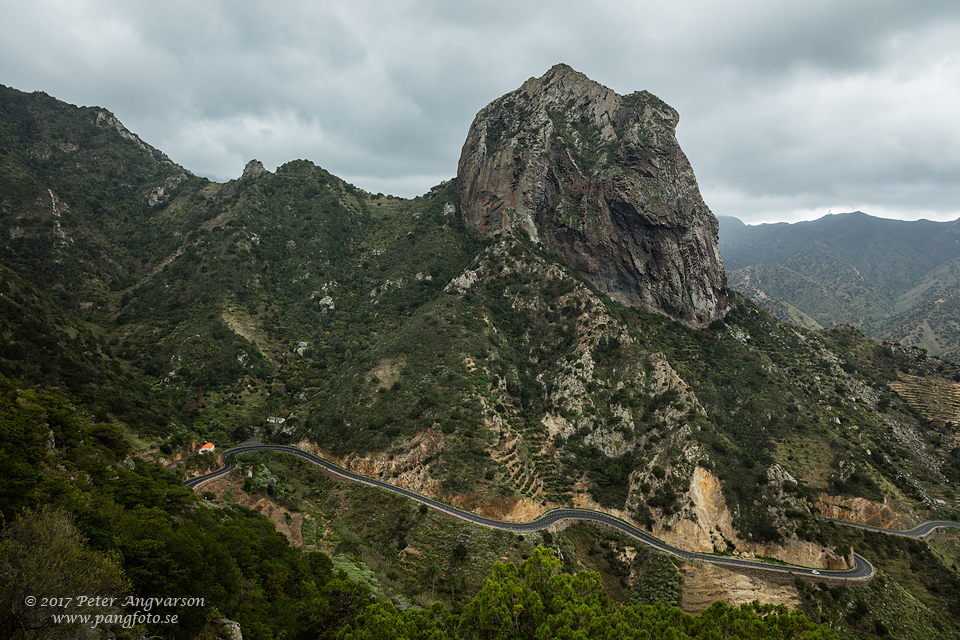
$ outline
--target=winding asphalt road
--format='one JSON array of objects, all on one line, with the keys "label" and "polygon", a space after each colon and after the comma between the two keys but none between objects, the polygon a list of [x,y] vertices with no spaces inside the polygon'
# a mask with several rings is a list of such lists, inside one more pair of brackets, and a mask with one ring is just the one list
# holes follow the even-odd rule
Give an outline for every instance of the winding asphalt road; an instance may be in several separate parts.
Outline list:
[{"label": "winding asphalt road", "polygon": [[[279,445],[242,445],[222,452],[225,466],[214,472],[184,481],[186,486],[193,488],[230,473],[236,466],[234,462],[227,464],[228,458],[255,451],[280,451],[301,457],[342,478],[393,492],[459,519],[478,525],[519,533],[541,530],[563,520],[582,520],[595,522],[617,530],[651,547],[687,560],[695,560],[728,567],[778,573],[813,575],[823,578],[865,580],[871,579],[876,571],[871,563],[858,554],[854,554],[855,568],[842,571],[823,570],[816,572],[808,568],[785,565],[778,565],[742,559],[716,556],[683,550],[667,544],[633,525],[605,513],[581,509],[560,508],[549,511],[533,521],[522,523],[504,522],[483,517],[451,506],[389,483],[357,474],[295,447]],[[837,520],[827,519],[836,523],[884,533],[914,537],[921,537],[940,527],[960,527],[960,523],[949,521],[930,521],[908,531],[895,531]]]},{"label": "winding asphalt road", "polygon": [[881,533],[906,537],[917,538],[924,537],[939,528],[960,528],[960,522],[954,521],[927,521],[911,529],[902,531],[886,529],[878,527],[829,518],[823,518],[826,520],[834,523]]}]

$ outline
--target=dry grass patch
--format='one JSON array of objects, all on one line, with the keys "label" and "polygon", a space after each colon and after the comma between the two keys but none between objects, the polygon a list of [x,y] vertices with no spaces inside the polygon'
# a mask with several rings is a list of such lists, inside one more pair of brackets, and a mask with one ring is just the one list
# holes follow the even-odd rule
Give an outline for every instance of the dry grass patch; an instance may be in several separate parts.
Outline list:
[{"label": "dry grass patch", "polygon": [[377,388],[390,388],[399,379],[401,370],[406,363],[406,358],[400,358],[395,360],[387,359],[383,360],[366,374],[365,379],[369,383],[375,379]]},{"label": "dry grass patch", "polygon": [[814,436],[795,436],[782,439],[776,442],[775,458],[789,473],[808,486],[815,487],[827,487],[829,483],[829,477],[834,466],[835,456],[828,441],[822,438]]},{"label": "dry grass patch", "polygon": [[256,346],[261,355],[273,364],[273,359],[270,353],[271,342],[264,335],[257,319],[254,317],[237,308],[227,308],[222,311],[221,317],[230,329]]}]

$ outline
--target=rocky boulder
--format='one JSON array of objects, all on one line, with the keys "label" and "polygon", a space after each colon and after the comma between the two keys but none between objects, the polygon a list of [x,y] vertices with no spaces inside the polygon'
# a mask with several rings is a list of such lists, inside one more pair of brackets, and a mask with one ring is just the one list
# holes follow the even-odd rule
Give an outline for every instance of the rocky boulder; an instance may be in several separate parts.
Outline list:
[{"label": "rocky boulder", "polygon": [[271,172],[267,171],[260,160],[253,159],[246,164],[241,177],[250,179],[254,179]]},{"label": "rocky boulder", "polygon": [[725,272],[717,247],[718,222],[700,196],[694,173],[674,134],[679,117],[676,111],[646,90],[622,96],[564,65],[557,65],[540,78],[533,78],[480,111],[471,126],[459,160],[457,186],[466,222],[488,234],[512,228],[521,229],[533,240],[559,256],[614,299],[647,311],[663,313],[692,326],[703,327],[722,315],[727,305]]}]

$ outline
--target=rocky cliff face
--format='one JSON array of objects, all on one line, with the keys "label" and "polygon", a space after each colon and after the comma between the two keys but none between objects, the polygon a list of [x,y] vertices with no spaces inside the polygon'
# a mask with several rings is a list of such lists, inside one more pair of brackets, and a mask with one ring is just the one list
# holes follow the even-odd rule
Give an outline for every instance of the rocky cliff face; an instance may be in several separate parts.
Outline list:
[{"label": "rocky cliff face", "polygon": [[910,509],[906,505],[901,504],[889,496],[885,496],[884,502],[878,502],[859,497],[843,496],[832,496],[824,492],[820,492],[815,505],[825,517],[862,524],[896,530],[905,530],[911,528],[923,520],[922,516],[913,518],[902,512]]},{"label": "rocky cliff face", "polygon": [[646,90],[622,96],[564,65],[557,65],[540,78],[533,78],[480,111],[471,127],[459,161],[457,184],[466,221],[487,233],[518,227],[618,301],[646,310],[665,314],[695,327],[704,326],[722,315],[727,304],[725,273],[717,247],[718,222],[702,200],[692,168],[674,136],[679,114]]}]

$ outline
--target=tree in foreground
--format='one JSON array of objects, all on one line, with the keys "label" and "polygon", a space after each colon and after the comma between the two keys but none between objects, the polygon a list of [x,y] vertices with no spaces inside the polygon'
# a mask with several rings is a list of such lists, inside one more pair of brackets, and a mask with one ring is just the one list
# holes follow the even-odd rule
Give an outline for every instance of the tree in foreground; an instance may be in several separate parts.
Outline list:
[{"label": "tree in foreground", "polygon": [[698,617],[685,614],[678,608],[661,604],[628,606],[613,602],[603,591],[599,573],[583,571],[575,575],[560,573],[561,564],[549,550],[539,547],[522,565],[497,563],[481,590],[464,608],[459,616],[449,613],[437,602],[429,611],[415,610],[400,612],[390,603],[379,603],[371,606],[338,635],[341,640],[405,639],[414,640],[481,640],[532,639],[537,640],[638,639],[662,638],[669,640],[703,639],[782,640],[838,640],[838,635],[827,627],[810,622],[801,611],[789,611],[784,605],[762,605],[756,602],[735,608],[718,601]]},{"label": "tree in foreground", "polygon": [[52,507],[46,507],[37,512],[28,511],[0,532],[0,574],[2,578],[0,594],[0,638],[71,638],[83,635],[84,628],[79,622],[67,624],[57,621],[52,614],[82,614],[107,616],[120,613],[119,602],[130,589],[117,558],[88,548],[68,513]]}]

